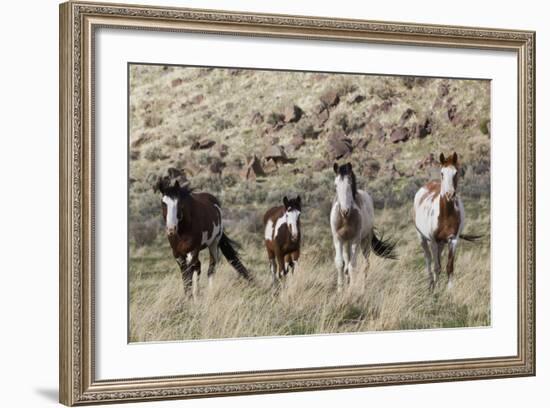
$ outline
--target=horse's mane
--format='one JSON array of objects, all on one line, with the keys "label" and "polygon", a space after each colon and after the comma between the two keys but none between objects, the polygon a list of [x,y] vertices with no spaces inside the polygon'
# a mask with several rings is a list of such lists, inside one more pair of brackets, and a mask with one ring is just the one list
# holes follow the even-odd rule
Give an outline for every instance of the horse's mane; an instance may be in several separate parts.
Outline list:
[{"label": "horse's mane", "polygon": [[351,174],[352,194],[354,199],[356,199],[357,193],[357,186],[355,173],[354,173],[352,169]]},{"label": "horse's mane", "polygon": [[179,180],[176,180],[172,185],[170,178],[166,177],[162,177],[164,178],[159,178],[154,188],[155,191],[159,191],[166,195],[173,197],[178,197],[185,198],[189,196],[193,193],[195,189],[191,187],[189,181],[184,181],[183,185],[179,184]]},{"label": "horse's mane", "polygon": [[191,195],[195,190],[195,188],[190,186],[191,185],[187,184],[182,187],[180,187],[180,195],[184,198]]}]

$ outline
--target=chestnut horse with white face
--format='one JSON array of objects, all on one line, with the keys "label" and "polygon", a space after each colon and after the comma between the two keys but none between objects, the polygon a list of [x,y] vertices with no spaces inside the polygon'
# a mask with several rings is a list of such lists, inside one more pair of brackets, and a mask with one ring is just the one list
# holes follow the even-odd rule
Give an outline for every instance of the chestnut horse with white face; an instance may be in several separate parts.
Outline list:
[{"label": "chestnut horse with white face", "polygon": [[[457,192],[458,184],[458,156],[456,152],[446,158],[442,152],[440,156],[441,172],[439,181],[431,181],[419,189],[414,198],[414,218],[417,231],[424,252],[426,267],[429,279],[429,286],[432,291],[441,271],[441,254],[445,245],[448,245],[448,258],[446,268],[448,279],[447,289],[452,288],[453,282],[454,262],[458,244],[460,238],[469,241],[476,241],[480,236],[462,234],[465,221],[465,215],[463,203]],[[434,262],[434,271],[431,266],[432,258]]]},{"label": "chestnut horse with white face", "polygon": [[299,195],[294,199],[289,199],[285,196],[283,199],[283,205],[270,208],[264,215],[264,241],[269,260],[273,286],[290,271],[294,273],[300,254],[300,248],[301,232],[300,227],[301,199]]},{"label": "chestnut horse with white face", "polygon": [[208,281],[211,286],[216,266],[220,259],[219,249],[235,270],[243,277],[250,281],[250,276],[248,271],[241,262],[235,249],[235,243],[227,237],[223,229],[221,209],[219,201],[211,194],[194,192],[186,185],[181,186],[177,180],[172,187],[163,180],[159,181],[154,189],[162,193],[161,206],[166,228],[166,232],[173,254],[180,268],[185,294],[191,288],[194,299],[198,292],[198,278],[200,274],[201,265],[198,254],[204,249],[208,248],[210,257],[208,271]]},{"label": "chestnut horse with white face", "polygon": [[351,285],[358,254],[361,250],[367,262],[371,247],[377,256],[392,259],[397,259],[394,250],[395,244],[377,237],[374,228],[374,209],[372,197],[365,191],[357,189],[356,178],[350,163],[340,166],[336,162],[333,167],[336,176],[335,178],[336,196],[333,203],[330,215],[330,221],[335,251],[335,264],[337,271],[337,285],[338,291],[342,290],[345,277],[347,282]]}]

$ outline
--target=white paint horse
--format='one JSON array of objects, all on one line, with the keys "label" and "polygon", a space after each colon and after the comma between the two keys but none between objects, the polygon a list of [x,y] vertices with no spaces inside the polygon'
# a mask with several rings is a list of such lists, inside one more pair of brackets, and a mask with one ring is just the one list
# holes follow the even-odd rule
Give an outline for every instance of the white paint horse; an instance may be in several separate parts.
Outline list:
[{"label": "white paint horse", "polygon": [[369,194],[365,191],[357,189],[355,176],[353,172],[351,162],[341,166],[335,163],[333,167],[335,175],[336,196],[333,203],[330,215],[330,221],[335,251],[335,264],[337,271],[337,282],[338,292],[343,289],[345,276],[349,286],[353,282],[358,253],[361,250],[367,262],[371,247],[377,256],[392,259],[397,259],[394,250],[395,244],[389,241],[385,241],[377,237],[374,230],[374,212],[373,201]]},{"label": "white paint horse", "polygon": [[[440,181],[431,181],[419,189],[414,198],[414,220],[424,253],[429,280],[429,287],[433,290],[441,270],[441,254],[444,246],[448,245],[447,274],[448,278],[447,289],[453,288],[453,280],[454,262],[459,238],[469,241],[476,241],[480,236],[462,234],[465,220],[464,207],[461,198],[457,195],[458,175],[458,157],[456,151],[452,156],[445,158],[444,153],[440,154],[441,172]],[[432,258],[434,262],[434,271],[431,267]]]}]

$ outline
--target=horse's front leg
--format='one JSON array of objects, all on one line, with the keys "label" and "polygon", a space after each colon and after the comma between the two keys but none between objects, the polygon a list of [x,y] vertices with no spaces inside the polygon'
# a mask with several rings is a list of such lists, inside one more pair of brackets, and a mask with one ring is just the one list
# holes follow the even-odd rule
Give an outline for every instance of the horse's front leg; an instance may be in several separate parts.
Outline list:
[{"label": "horse's front leg", "polygon": [[272,278],[272,286],[274,287],[276,286],[278,282],[277,272],[276,257],[274,249],[273,251],[272,242],[267,240],[266,239],[265,244],[268,259],[270,271]]},{"label": "horse's front leg", "polygon": [[452,289],[453,285],[454,260],[458,242],[458,239],[454,238],[456,239],[451,239],[448,244],[448,252],[447,271],[448,281],[447,288],[448,290]]},{"label": "horse's front leg", "polygon": [[286,274],[285,262],[284,255],[280,252],[282,251],[276,251],[276,258],[278,269],[278,277],[281,281],[282,280]]},{"label": "horse's front leg", "polygon": [[432,262],[432,256],[428,242],[424,237],[420,237],[421,241],[421,245],[424,252],[424,256],[426,269],[428,274],[429,288],[431,290],[433,290],[435,285],[435,281],[436,277],[435,276],[432,272],[431,264]]},{"label": "horse's front leg", "polygon": [[335,237],[333,241],[335,249],[335,256],[334,260],[337,271],[337,287],[338,293],[342,291],[344,283],[344,267],[343,250],[343,246],[342,242]]},{"label": "horse's front leg", "polygon": [[289,255],[291,262],[291,268],[292,274],[294,274],[298,261],[300,255],[300,251],[298,250],[296,250]]},{"label": "horse's front leg", "polygon": [[342,250],[343,266],[345,277],[346,283],[349,285],[351,282],[350,272],[351,264],[351,243],[349,242],[344,242],[342,246]]},{"label": "horse's front leg", "polygon": [[434,281],[434,286],[438,279],[441,271],[441,257],[442,247],[439,243],[434,240],[432,241],[431,242],[431,248],[432,256],[434,263],[434,271],[433,275]]},{"label": "horse's front leg", "polygon": [[188,254],[183,254],[176,257],[176,261],[180,267],[180,271],[182,279],[184,295],[185,297],[190,290],[192,283],[192,270],[190,266],[187,261]]},{"label": "horse's front leg", "polygon": [[198,250],[191,252],[191,258],[189,263],[189,267],[191,271],[192,277],[192,295],[195,302],[198,298],[199,292],[199,279],[201,268],[201,264],[199,258],[199,251]]},{"label": "horse's front leg", "polygon": [[274,256],[269,258],[270,271],[272,276],[272,286],[274,286],[274,287],[278,284],[277,267],[277,263],[275,258]]}]

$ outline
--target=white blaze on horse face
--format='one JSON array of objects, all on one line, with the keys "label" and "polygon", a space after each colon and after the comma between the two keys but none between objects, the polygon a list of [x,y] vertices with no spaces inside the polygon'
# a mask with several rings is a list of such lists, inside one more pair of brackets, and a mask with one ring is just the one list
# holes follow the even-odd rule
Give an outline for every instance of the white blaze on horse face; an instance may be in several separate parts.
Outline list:
[{"label": "white blaze on horse face", "polygon": [[293,209],[294,210],[286,211],[285,215],[286,219],[286,222],[290,230],[292,239],[295,240],[298,238],[298,222],[300,215],[300,211]]},{"label": "white blaze on horse face", "polygon": [[166,221],[166,227],[168,231],[175,230],[177,227],[178,221],[177,214],[178,200],[167,196],[163,196],[162,201],[166,206],[167,210]]},{"label": "white blaze on horse face", "polygon": [[348,213],[351,209],[353,201],[353,196],[351,184],[349,177],[345,177],[338,175],[335,179],[336,190],[337,194],[337,198],[340,209],[340,211],[344,213]]},{"label": "white blaze on horse face", "polygon": [[441,168],[441,196],[445,196],[449,199],[454,197],[455,193],[454,180],[457,170],[454,166],[449,166]]}]

